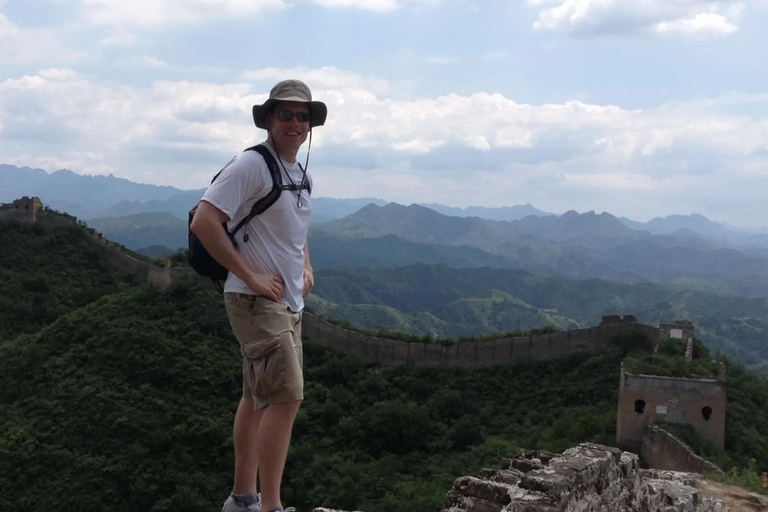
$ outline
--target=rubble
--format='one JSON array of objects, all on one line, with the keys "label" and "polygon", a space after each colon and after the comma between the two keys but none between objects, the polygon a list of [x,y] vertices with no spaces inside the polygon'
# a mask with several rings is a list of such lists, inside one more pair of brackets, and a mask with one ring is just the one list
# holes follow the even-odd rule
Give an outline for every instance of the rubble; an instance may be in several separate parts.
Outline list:
[{"label": "rubble", "polygon": [[640,470],[638,456],[612,447],[586,443],[570,449],[557,456],[543,452],[522,451],[515,459],[503,459],[500,469],[483,469],[478,478],[466,476],[457,479],[447,496],[443,512],[596,512],[600,511],[655,512],[727,512],[722,502],[706,496],[693,486],[698,475],[668,471]]}]

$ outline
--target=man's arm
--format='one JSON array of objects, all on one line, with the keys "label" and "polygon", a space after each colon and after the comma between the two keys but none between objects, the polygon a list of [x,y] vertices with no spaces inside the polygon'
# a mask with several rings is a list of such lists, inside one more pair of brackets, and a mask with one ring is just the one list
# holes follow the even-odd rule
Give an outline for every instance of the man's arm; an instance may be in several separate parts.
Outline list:
[{"label": "man's arm", "polygon": [[251,290],[276,302],[281,302],[284,284],[281,278],[266,274],[256,274],[241,257],[232,244],[226,232],[222,227],[223,222],[230,220],[226,214],[207,201],[200,201],[196,211],[190,229],[200,240],[203,245],[213,258],[243,281]]},{"label": "man's arm", "polygon": [[304,252],[305,252],[304,275],[304,286],[303,297],[305,297],[312,291],[314,287],[314,283],[313,270],[310,259],[310,254],[309,252],[308,239],[305,243]]}]

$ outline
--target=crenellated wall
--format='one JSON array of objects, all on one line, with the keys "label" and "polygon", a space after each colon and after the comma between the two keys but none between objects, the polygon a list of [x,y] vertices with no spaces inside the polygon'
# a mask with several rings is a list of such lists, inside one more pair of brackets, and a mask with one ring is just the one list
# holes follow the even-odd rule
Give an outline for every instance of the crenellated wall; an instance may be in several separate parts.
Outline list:
[{"label": "crenellated wall", "polygon": [[[308,341],[321,343],[334,349],[358,355],[384,365],[404,365],[423,364],[427,365],[481,367],[502,364],[556,359],[573,353],[595,351],[608,348],[615,334],[631,331],[638,331],[648,336],[654,345],[658,339],[659,328],[636,323],[636,319],[630,315],[615,318],[596,327],[513,338],[470,341],[447,345],[435,343],[419,343],[377,338],[355,331],[348,330],[306,313],[303,328],[303,336]],[[191,268],[163,267],[134,258],[122,251],[120,246],[110,241],[95,230],[85,229],[87,235],[110,263],[122,272],[134,275],[160,288],[166,288],[189,276],[198,276]],[[41,209],[42,203],[35,207],[39,200],[26,198],[23,204],[29,203],[36,213],[33,221],[48,225],[77,225],[77,217]]]},{"label": "crenellated wall", "polygon": [[607,324],[589,328],[513,338],[490,340],[468,341],[450,345],[409,342],[378,338],[355,331],[348,330],[306,313],[302,335],[309,341],[317,341],[334,349],[354,354],[384,364],[421,364],[447,366],[483,367],[498,364],[510,364],[518,362],[555,359],[574,353],[608,349],[614,336],[623,332],[636,331],[643,333],[655,342],[658,336],[658,328],[641,324]]}]

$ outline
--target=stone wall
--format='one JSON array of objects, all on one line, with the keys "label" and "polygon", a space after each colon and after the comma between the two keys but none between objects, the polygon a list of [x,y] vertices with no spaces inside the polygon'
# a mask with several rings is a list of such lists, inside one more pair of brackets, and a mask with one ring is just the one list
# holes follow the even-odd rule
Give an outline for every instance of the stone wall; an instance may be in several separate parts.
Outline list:
[{"label": "stone wall", "polygon": [[[480,367],[529,361],[556,359],[573,353],[602,350],[609,347],[614,336],[622,332],[639,331],[649,337],[654,345],[658,339],[658,328],[637,323],[636,318],[628,314],[623,317],[606,317],[601,325],[590,328],[513,338],[471,341],[448,345],[433,343],[413,343],[373,337],[332,324],[307,313],[303,328],[303,335],[309,342],[313,341],[324,344],[334,349],[351,353],[385,365],[409,364]],[[152,263],[136,259],[125,253],[120,246],[110,241],[95,230],[85,229],[86,233],[108,261],[120,271],[136,276],[160,288],[166,288],[182,279],[197,274],[190,268],[177,268],[161,267]],[[36,221],[49,225],[77,225],[77,219],[72,216],[49,211],[41,211]]]},{"label": "stone wall", "polygon": [[643,439],[640,452],[641,459],[650,467],[655,469],[699,473],[714,473],[723,474],[722,470],[712,463],[696,455],[691,448],[668,432],[656,426],[651,426],[647,431]]},{"label": "stone wall", "polygon": [[311,315],[306,315],[302,335],[308,340],[322,343],[332,348],[370,359],[382,364],[425,364],[429,365],[482,367],[499,364],[510,364],[518,362],[555,359],[574,353],[607,349],[615,335],[623,332],[640,331],[654,341],[658,338],[658,328],[641,324],[607,324],[590,328],[513,338],[471,341],[449,345],[408,342],[377,338],[355,331],[348,330]]},{"label": "stone wall", "polygon": [[726,387],[724,366],[718,379],[677,378],[673,377],[646,375],[638,375],[625,372],[623,367],[621,373],[617,416],[617,443],[621,446],[638,452],[646,431],[653,424],[663,422],[683,423],[691,425],[697,434],[713,443],[720,450],[724,449],[725,416],[726,412]]},{"label": "stone wall", "polygon": [[615,448],[591,444],[582,444],[557,456],[543,452],[523,452],[515,459],[502,461],[502,469],[483,469],[478,477],[461,477],[455,482],[452,490],[448,492],[443,512],[710,512],[725,512],[725,505],[721,502],[704,496],[701,490],[694,488],[693,474],[639,470],[637,455],[621,451]]},{"label": "stone wall", "polygon": [[38,197],[29,197],[25,196],[7,204],[0,204],[0,220],[11,220],[23,222],[36,223],[38,215],[43,208],[43,204]]}]

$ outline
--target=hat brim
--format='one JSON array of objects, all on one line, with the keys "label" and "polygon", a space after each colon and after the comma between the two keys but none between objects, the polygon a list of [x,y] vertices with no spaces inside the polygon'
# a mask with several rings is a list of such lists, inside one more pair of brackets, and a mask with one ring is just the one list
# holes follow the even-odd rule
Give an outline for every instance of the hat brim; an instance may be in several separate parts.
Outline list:
[{"label": "hat brim", "polygon": [[310,123],[312,127],[324,125],[327,117],[327,107],[323,102],[317,101],[307,101],[301,98],[295,97],[286,97],[278,99],[269,99],[264,103],[260,105],[254,105],[252,109],[253,118],[255,125],[259,128],[267,130],[266,121],[266,117],[268,113],[275,104],[281,101],[294,101],[308,104],[310,109],[311,115]]}]

